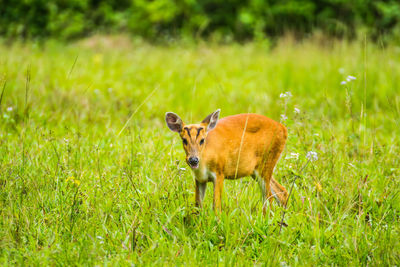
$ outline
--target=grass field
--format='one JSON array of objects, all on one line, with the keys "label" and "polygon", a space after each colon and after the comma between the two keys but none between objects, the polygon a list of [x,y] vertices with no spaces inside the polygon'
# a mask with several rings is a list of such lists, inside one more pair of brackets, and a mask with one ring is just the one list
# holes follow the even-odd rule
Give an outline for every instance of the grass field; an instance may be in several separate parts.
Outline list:
[{"label": "grass field", "polygon": [[[352,43],[336,42],[322,44],[312,41],[297,44],[285,39],[272,48],[263,43],[222,45],[205,44],[191,45],[155,46],[118,37],[109,39],[95,38],[66,45],[49,42],[45,45],[0,43],[0,89],[2,93],[0,111],[0,265],[128,265],[251,265],[293,266],[328,265],[400,265],[400,60],[400,48],[394,46],[382,47],[361,41]],[[262,217],[261,193],[256,182],[249,178],[225,182],[222,214],[217,218],[212,209],[212,185],[208,186],[204,209],[197,213],[194,204],[194,178],[186,165],[180,139],[165,126],[164,117],[166,110],[175,112],[188,122],[198,122],[217,108],[221,108],[221,116],[249,112],[260,113],[281,122],[283,118],[289,133],[286,149],[275,170],[275,178],[288,189],[295,183],[284,221],[287,226],[280,229],[283,208],[274,203],[269,215]],[[306,155],[310,150],[318,153],[318,160],[311,162],[301,171],[307,160]],[[344,84],[349,74],[357,78]],[[293,97],[279,97],[289,91]]]}]

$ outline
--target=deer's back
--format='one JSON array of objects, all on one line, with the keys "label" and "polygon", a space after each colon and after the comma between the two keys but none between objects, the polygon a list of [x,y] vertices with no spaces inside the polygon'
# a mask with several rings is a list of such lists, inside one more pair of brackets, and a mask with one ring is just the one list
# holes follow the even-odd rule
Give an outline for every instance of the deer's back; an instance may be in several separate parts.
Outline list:
[{"label": "deer's back", "polygon": [[286,127],[280,123],[259,114],[239,114],[220,119],[215,129],[208,134],[206,142],[206,146],[203,152],[203,157],[207,158],[207,163],[210,168],[223,172],[227,178],[235,178],[251,175],[261,162],[265,162],[269,156],[282,151],[286,141],[287,135]]}]

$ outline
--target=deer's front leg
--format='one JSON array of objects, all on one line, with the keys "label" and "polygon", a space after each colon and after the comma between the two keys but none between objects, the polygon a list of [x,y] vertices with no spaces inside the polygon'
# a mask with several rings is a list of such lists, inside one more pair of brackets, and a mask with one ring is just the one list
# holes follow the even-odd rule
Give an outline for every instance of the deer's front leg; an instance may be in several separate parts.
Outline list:
[{"label": "deer's front leg", "polygon": [[196,180],[195,198],[196,202],[196,207],[202,208],[202,205],[206,190],[207,183],[201,183]]},{"label": "deer's front leg", "polygon": [[214,203],[214,209],[216,212],[220,212],[221,210],[221,197],[223,189],[224,175],[220,174],[217,174],[214,183],[214,200],[213,205]]}]

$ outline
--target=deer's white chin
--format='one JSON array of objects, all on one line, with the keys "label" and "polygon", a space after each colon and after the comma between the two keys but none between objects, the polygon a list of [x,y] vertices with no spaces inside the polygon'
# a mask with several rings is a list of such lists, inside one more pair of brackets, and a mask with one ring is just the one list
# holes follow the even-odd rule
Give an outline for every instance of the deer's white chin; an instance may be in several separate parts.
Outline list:
[{"label": "deer's white chin", "polygon": [[199,164],[195,164],[197,165],[188,165],[193,169],[198,169],[199,168]]}]

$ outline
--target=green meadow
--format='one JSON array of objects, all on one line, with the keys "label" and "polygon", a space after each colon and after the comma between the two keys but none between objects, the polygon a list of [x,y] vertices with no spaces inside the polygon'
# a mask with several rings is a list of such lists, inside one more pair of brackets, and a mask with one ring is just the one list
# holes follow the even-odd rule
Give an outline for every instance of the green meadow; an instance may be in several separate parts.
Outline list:
[{"label": "green meadow", "polygon": [[[383,46],[362,40],[352,42],[312,40],[297,43],[286,37],[272,46],[267,42],[222,45],[213,43],[156,45],[123,37],[96,37],[67,44],[54,42],[0,43],[0,264],[29,266],[50,265],[156,265],[216,265],[239,266],[247,265],[296,266],[330,265],[393,266],[400,265],[400,47],[392,45]],[[262,215],[261,193],[256,182],[249,177],[233,181],[225,180],[222,201],[222,213],[217,217],[212,210],[213,185],[209,183],[202,211],[194,207],[194,177],[186,164],[180,137],[168,129],[164,121],[165,112],[172,111],[180,115],[185,123],[198,122],[220,107],[222,116],[249,112],[263,114],[286,125],[289,133],[286,147],[274,173],[275,178],[292,193],[286,210],[274,201],[267,216]],[[316,152],[318,159],[308,160],[307,155],[311,151]]]}]

